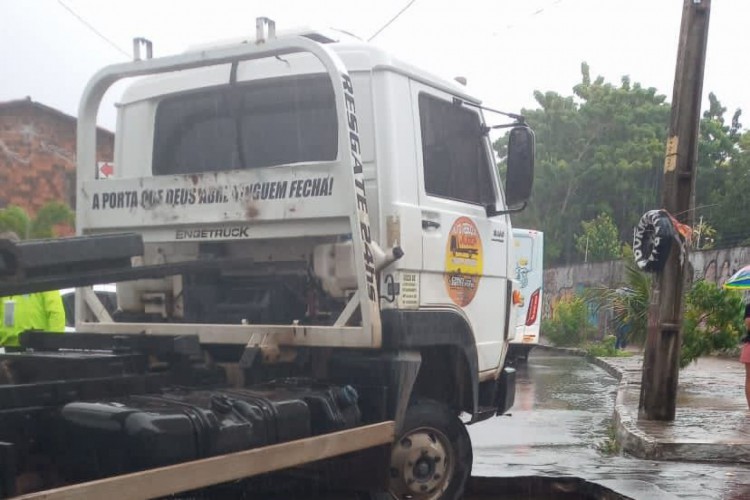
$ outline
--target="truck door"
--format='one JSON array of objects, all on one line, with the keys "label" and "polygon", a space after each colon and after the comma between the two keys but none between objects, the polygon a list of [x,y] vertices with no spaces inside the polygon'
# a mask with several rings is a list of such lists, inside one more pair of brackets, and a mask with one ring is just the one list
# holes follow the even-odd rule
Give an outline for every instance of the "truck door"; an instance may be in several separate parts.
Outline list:
[{"label": "truck door", "polygon": [[419,130],[416,135],[419,144],[416,149],[420,183],[419,194],[423,259],[420,283],[420,307],[448,306],[461,309],[471,324],[477,345],[480,371],[495,369],[504,355],[506,328],[505,330],[508,249],[511,236],[508,231],[508,216],[487,217],[485,206],[501,201],[490,143],[482,127],[483,121],[477,108],[456,102],[451,94],[411,81],[414,122]]}]

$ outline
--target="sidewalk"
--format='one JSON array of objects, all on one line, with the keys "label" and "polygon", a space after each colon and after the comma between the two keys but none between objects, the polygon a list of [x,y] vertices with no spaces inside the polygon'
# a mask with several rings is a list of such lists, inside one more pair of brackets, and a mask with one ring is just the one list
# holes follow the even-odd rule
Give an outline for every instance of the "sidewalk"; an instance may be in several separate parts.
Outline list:
[{"label": "sidewalk", "polygon": [[638,421],[638,407],[640,394],[642,359],[641,354],[630,357],[614,358],[593,358],[594,362],[620,380],[615,406],[614,417],[617,428],[617,438],[625,452],[640,458],[661,460],[731,462],[750,463],[750,415],[744,393],[745,367],[737,360],[706,357],[681,370],[679,376],[676,415],[674,422]]}]

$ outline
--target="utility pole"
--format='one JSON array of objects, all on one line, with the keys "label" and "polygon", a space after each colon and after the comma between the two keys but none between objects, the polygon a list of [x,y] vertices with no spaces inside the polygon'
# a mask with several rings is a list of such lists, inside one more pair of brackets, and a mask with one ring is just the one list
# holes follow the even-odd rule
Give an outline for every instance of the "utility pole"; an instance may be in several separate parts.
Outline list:
[{"label": "utility pole", "polygon": [[[693,215],[690,209],[695,182],[698,136],[705,58],[711,0],[684,0],[674,85],[670,125],[667,143],[662,191],[662,207],[683,223],[692,226]],[[678,380],[681,339],[682,304],[683,287],[688,260],[686,253],[682,262],[679,245],[672,245],[672,249],[662,272],[657,276],[652,289],[648,318],[648,333],[645,351],[639,409],[639,417],[648,420],[674,421]]]}]

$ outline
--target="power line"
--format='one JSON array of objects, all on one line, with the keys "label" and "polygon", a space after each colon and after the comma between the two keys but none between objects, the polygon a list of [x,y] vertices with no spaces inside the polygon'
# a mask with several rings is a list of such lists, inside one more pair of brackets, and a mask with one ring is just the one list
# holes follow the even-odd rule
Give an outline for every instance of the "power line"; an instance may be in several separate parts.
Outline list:
[{"label": "power line", "polygon": [[389,26],[408,9],[414,4],[416,0],[410,0],[401,10],[386,23],[371,36],[367,41],[371,41],[379,34]]},{"label": "power line", "polygon": [[70,7],[61,0],[57,2],[80,22],[100,38],[113,48],[124,55],[126,58],[131,59],[131,54],[124,50],[103,34],[83,18]]},{"label": "power line", "polygon": [[[555,0],[550,3],[530,13],[522,18],[520,18],[516,21],[503,27],[502,29],[510,29],[515,27],[520,23],[525,21],[526,19],[535,17],[543,13],[553,6],[562,2],[564,0]],[[498,35],[498,32],[494,32],[490,35],[494,36]]]}]

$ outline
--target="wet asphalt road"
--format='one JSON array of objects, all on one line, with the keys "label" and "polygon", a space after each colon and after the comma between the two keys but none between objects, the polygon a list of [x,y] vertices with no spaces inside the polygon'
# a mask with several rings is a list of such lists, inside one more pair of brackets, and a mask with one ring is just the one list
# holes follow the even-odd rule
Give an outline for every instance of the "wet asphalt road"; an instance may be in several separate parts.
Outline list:
[{"label": "wet asphalt road", "polygon": [[614,378],[582,357],[560,356],[540,351],[531,354],[527,365],[519,365],[515,406],[511,410],[511,416],[498,417],[469,427],[474,450],[473,476],[577,476],[590,481],[603,481],[617,491],[638,498],[729,499],[750,499],[750,467],[741,465],[698,463],[646,461],[624,455],[614,449],[612,421],[617,382]]}]

